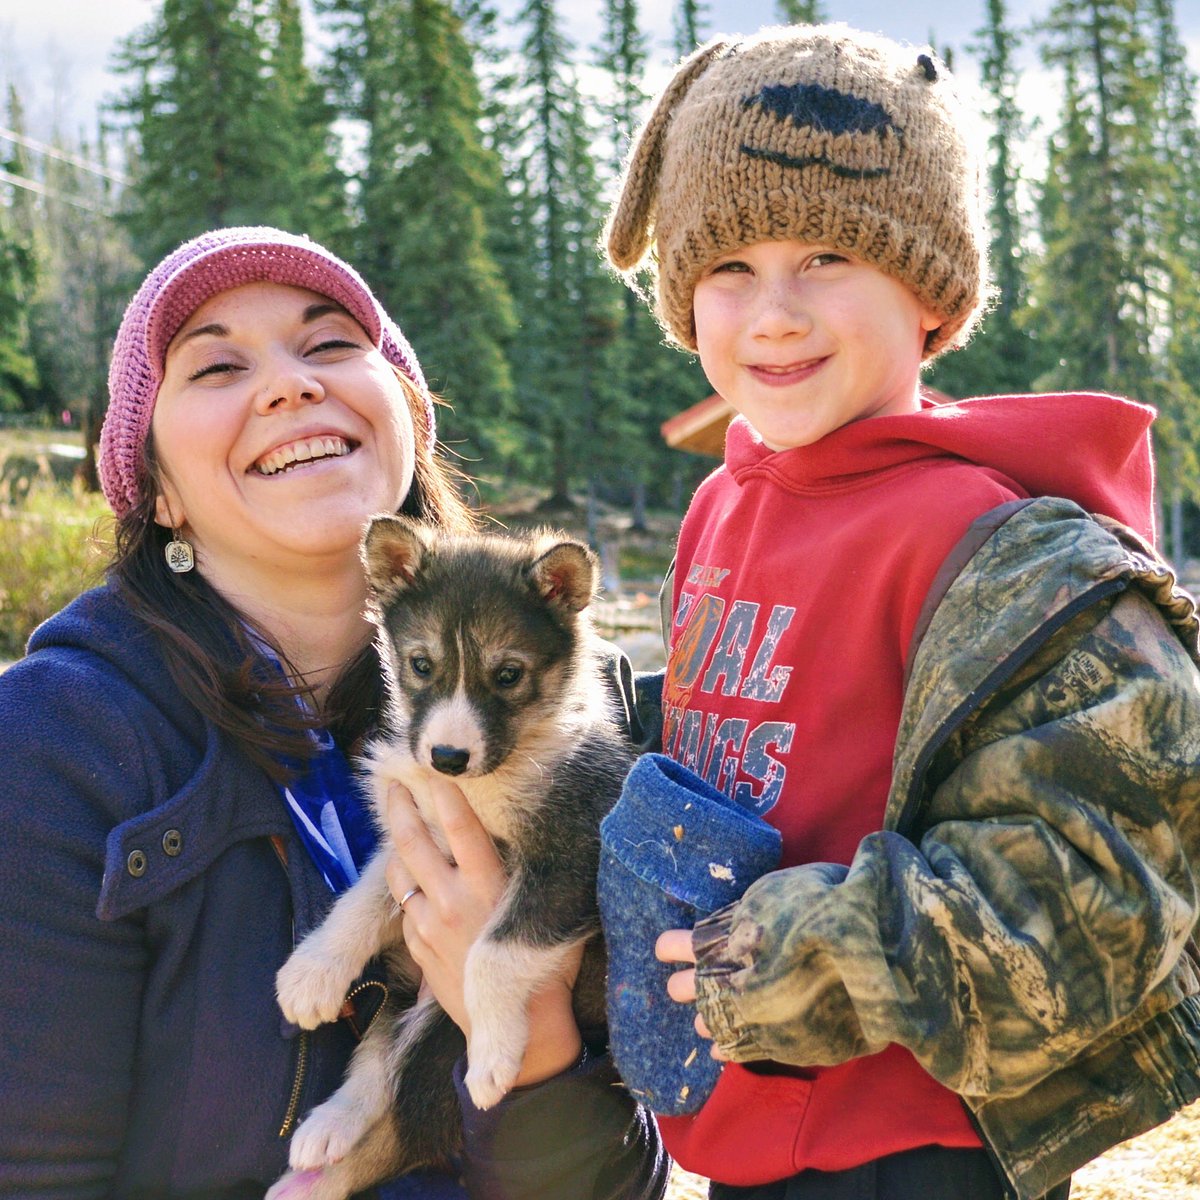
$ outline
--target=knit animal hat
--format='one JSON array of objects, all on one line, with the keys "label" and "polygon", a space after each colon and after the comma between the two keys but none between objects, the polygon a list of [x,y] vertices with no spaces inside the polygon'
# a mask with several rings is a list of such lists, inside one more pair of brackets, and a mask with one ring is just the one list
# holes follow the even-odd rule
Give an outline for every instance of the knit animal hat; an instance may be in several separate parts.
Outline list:
[{"label": "knit animal hat", "polygon": [[927,340],[925,358],[964,341],[982,308],[986,259],[977,165],[968,134],[970,127],[947,70],[931,53],[839,25],[773,27],[745,40],[715,39],[682,61],[635,141],[605,234],[609,260],[629,281],[647,265],[657,279],[657,315],[667,334],[687,349],[696,349],[692,304],[695,285],[704,267],[723,254],[760,241],[794,239],[844,250],[903,282],[943,323]]},{"label": "knit animal hat", "polygon": [[387,360],[404,373],[423,398],[428,429],[426,447],[432,447],[435,422],[432,398],[414,352],[356,270],[310,239],[269,227],[231,227],[208,232],[178,247],[151,272],[129,304],[116,337],[109,373],[109,404],[101,434],[98,469],[104,493],[115,514],[121,518],[146,496],[148,482],[142,456],[163,374],[167,348],[176,333],[198,307],[216,294],[252,282],[272,282],[312,290],[340,304],[356,319]]}]

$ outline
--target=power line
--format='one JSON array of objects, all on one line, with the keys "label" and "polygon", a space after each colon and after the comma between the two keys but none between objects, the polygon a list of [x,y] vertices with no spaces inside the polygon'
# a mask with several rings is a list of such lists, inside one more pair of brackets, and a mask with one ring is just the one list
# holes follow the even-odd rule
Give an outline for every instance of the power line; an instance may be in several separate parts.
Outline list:
[{"label": "power line", "polygon": [[28,137],[6,128],[0,127],[0,138],[4,139],[44,155],[70,164],[80,169],[105,178],[120,185],[126,185],[130,182],[127,177],[98,164],[90,162],[78,156]]},{"label": "power line", "polygon": [[71,205],[88,211],[110,216],[112,210],[95,204],[79,197],[73,197],[46,186],[34,180],[15,175],[0,168],[0,183],[7,183],[28,190],[45,197],[60,200]]}]

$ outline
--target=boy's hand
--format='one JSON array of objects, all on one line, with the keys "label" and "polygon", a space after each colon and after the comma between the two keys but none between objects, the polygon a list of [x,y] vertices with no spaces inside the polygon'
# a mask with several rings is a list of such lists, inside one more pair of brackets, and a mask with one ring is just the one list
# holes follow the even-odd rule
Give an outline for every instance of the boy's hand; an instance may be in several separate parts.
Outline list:
[{"label": "boy's hand", "polygon": [[[660,935],[656,942],[655,951],[656,958],[663,962],[695,963],[691,930],[669,930]],[[695,970],[692,968],[672,974],[668,980],[667,991],[671,999],[677,1002],[694,1004],[696,999]],[[694,1023],[697,1034],[710,1040],[712,1035],[701,1015],[697,1013]],[[710,1052],[713,1058],[723,1061],[726,1056],[714,1045]]]}]

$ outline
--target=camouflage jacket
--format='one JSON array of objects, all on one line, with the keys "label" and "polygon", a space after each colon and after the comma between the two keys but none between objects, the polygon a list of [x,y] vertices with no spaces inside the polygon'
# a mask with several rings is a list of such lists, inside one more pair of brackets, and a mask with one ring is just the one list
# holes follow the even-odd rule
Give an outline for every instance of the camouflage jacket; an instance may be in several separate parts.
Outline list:
[{"label": "camouflage jacket", "polygon": [[1006,503],[978,521],[938,577],[915,637],[884,828],[864,840],[849,867],[815,863],[763,876],[740,901],[696,926],[698,1005],[719,1046],[733,1059],[825,1066],[901,1043],[935,1077],[963,1097],[1014,1196],[1037,1197],[1108,1147],[1161,1122],[1200,1094],[1200,972],[1193,935],[1200,915],[1200,680],[1195,607],[1154,552],[1123,527],[1057,498]]}]

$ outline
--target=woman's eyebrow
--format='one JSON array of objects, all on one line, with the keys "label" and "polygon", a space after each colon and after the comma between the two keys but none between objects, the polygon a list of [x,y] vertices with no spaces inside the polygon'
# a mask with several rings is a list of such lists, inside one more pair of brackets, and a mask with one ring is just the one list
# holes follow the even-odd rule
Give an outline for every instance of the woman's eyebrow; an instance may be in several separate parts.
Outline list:
[{"label": "woman's eyebrow", "polygon": [[306,324],[318,319],[323,316],[332,313],[346,316],[354,319],[348,311],[342,306],[332,302],[318,302],[307,307],[302,314],[302,323]]},{"label": "woman's eyebrow", "polygon": [[194,328],[180,335],[175,340],[178,345],[200,336],[208,336],[225,337],[229,336],[229,328],[216,322]]},{"label": "woman's eyebrow", "polygon": [[[353,320],[352,315],[342,306],[335,303],[322,301],[306,306],[301,317],[301,324],[308,324],[330,313],[343,315]],[[179,345],[201,336],[230,337],[230,328],[218,322],[212,322],[195,328],[182,333],[174,340],[174,344]]]}]

